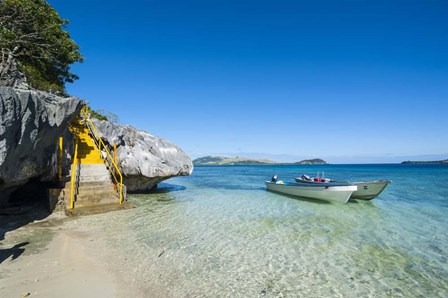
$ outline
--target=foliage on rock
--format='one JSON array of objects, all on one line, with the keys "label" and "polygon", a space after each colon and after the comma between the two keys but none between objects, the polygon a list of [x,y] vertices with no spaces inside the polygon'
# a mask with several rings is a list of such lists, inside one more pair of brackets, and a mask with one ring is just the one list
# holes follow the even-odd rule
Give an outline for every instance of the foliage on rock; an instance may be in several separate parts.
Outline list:
[{"label": "foliage on rock", "polygon": [[79,50],[79,46],[71,39],[69,33],[65,29],[68,21],[61,18],[57,12],[44,0],[0,0],[0,83],[4,85],[13,86],[16,76],[10,74],[17,64],[19,70],[24,73],[29,84],[36,89],[63,93],[65,89],[65,83],[74,81],[79,78],[70,71],[70,65],[76,62],[82,62],[83,58]]},{"label": "foliage on rock", "polygon": [[87,106],[88,112],[89,112],[91,117],[100,120],[108,121],[114,123],[118,123],[119,121],[119,116],[111,112],[108,112],[101,109],[97,110],[93,110],[90,106]]}]

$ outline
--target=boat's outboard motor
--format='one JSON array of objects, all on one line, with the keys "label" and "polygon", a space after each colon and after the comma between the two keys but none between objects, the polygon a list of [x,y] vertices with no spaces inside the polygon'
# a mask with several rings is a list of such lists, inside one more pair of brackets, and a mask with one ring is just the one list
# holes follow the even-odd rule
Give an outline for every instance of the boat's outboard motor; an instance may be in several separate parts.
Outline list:
[{"label": "boat's outboard motor", "polygon": [[275,175],[273,177],[272,175],[271,182],[277,182],[278,177],[279,176]]}]

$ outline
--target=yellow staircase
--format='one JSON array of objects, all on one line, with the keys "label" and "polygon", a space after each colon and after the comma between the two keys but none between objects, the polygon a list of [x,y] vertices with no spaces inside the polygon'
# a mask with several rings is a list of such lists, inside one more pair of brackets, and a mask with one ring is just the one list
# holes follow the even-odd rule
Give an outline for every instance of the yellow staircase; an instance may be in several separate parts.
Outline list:
[{"label": "yellow staircase", "polygon": [[70,173],[70,181],[65,183],[64,187],[57,192],[58,199],[65,202],[65,210],[69,215],[98,213],[120,209],[130,206],[124,206],[126,191],[122,182],[122,177],[115,160],[102,140],[96,128],[90,119],[87,108],[84,108],[81,113],[71,124],[69,128],[74,137],[75,148]]},{"label": "yellow staircase", "polygon": [[104,160],[101,157],[101,152],[96,146],[92,139],[92,138],[89,134],[89,130],[82,122],[78,117],[71,125],[72,131],[75,135],[75,137],[78,141],[77,156],[77,161],[73,161],[79,164],[104,164]]}]

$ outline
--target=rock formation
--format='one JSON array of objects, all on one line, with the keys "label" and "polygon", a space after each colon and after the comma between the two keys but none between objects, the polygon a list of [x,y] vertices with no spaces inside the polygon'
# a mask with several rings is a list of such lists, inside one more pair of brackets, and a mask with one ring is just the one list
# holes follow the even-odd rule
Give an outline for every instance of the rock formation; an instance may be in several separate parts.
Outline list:
[{"label": "rock formation", "polygon": [[30,88],[29,84],[28,84],[26,76],[21,72],[19,70],[17,65],[17,61],[9,54],[7,60],[3,62],[0,62],[0,86],[8,86],[13,87],[19,89],[29,90]]},{"label": "rock formation", "polygon": [[[57,174],[56,158],[57,146],[59,136],[64,135],[66,141],[72,140],[67,129],[70,122],[78,115],[82,105],[82,101],[74,97],[60,97],[46,92],[27,90],[22,90],[11,87],[0,86],[0,205],[6,204],[10,194],[15,188],[24,184],[33,178],[43,181],[49,181],[55,178]],[[67,155],[70,151],[70,146],[65,146]],[[66,159],[66,163],[70,162]]]},{"label": "rock formation", "polygon": [[93,119],[95,125],[104,138],[111,146],[115,142],[117,146],[118,165],[124,177],[123,183],[126,185],[128,192],[136,192],[149,190],[164,180],[176,176],[183,176],[190,175],[193,170],[193,165],[191,160],[187,154],[174,144],[168,141],[132,127],[99,120]]},{"label": "rock formation", "polygon": [[[57,152],[58,138],[64,135],[64,153],[63,164],[64,174],[68,174],[73,149],[73,137],[68,130],[68,126],[80,112],[83,102],[75,97],[61,97],[50,93],[39,91],[0,86],[0,206],[7,205],[11,193],[29,181],[38,182],[56,181],[57,173]],[[130,192],[149,190],[163,180],[176,176],[191,175],[193,168],[192,160],[175,144],[145,132],[137,130],[129,126],[120,125],[94,119],[95,123],[105,139],[110,144],[117,141],[119,166],[124,176],[124,183]]]}]

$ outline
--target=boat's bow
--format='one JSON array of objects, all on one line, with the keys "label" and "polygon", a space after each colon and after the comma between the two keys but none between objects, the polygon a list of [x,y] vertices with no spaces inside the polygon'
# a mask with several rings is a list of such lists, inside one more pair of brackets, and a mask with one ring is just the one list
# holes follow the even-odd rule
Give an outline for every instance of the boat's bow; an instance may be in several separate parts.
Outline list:
[{"label": "boat's bow", "polygon": [[370,200],[376,197],[386,188],[388,184],[392,183],[392,181],[390,180],[378,180],[376,181],[370,181],[354,182],[354,184],[356,184],[358,188],[351,196],[351,198],[358,199],[366,200]]}]

